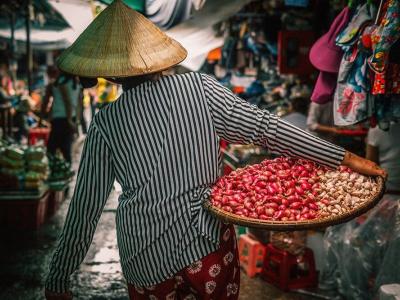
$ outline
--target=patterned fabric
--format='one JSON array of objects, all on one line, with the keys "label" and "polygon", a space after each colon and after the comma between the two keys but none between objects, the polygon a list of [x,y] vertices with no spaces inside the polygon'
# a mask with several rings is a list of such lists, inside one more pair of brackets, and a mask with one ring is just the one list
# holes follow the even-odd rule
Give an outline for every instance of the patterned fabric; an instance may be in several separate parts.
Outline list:
[{"label": "patterned fabric", "polygon": [[221,300],[231,300],[238,299],[240,283],[240,270],[237,246],[234,227],[231,225],[222,225],[220,241],[220,249],[193,263],[167,280],[154,286],[146,287],[139,287],[128,284],[129,295],[131,300],[143,300],[147,299],[170,300],[180,299],[195,300],[199,299],[204,300],[210,299]]},{"label": "patterned fabric", "polygon": [[387,68],[387,70],[383,73],[379,73],[375,74],[373,90],[372,93],[376,95],[379,94],[400,94],[400,64],[394,64],[390,63]]},{"label": "patterned fabric", "polygon": [[343,126],[352,125],[364,120],[372,115],[372,111],[371,106],[373,101],[371,93],[371,80],[367,62],[369,52],[363,48],[361,42],[357,45],[355,45],[352,52],[347,52],[343,57],[338,76],[338,82],[334,97],[334,119],[335,125]]},{"label": "patterned fabric", "polygon": [[374,31],[371,36],[372,43],[373,49],[373,54],[368,61],[371,68],[374,72],[379,73],[383,73],[388,64],[389,51],[392,46],[400,37],[400,0],[387,0],[385,8],[386,8],[386,12],[380,22],[378,27]]},{"label": "patterned fabric", "polygon": [[359,37],[362,32],[361,28],[364,28],[366,23],[368,23],[372,21],[376,13],[376,8],[372,5],[368,5],[367,3],[361,6],[358,6],[354,15],[351,19],[349,23],[345,28],[338,36],[336,39],[336,45],[340,47],[345,51],[349,51],[353,45],[357,43]]},{"label": "patterned fabric", "polygon": [[[383,14],[379,21],[380,27],[376,28],[371,35],[371,46],[376,50],[378,47],[379,41],[387,41],[382,43],[389,47],[388,43],[397,38],[397,42],[390,46],[390,50],[375,54],[377,56],[382,58],[380,61],[384,67],[382,71],[378,73],[375,73],[374,83],[372,93],[375,95],[380,95],[400,94],[400,66],[398,58],[393,61],[392,62],[393,56],[398,56],[395,52],[399,53],[400,49],[399,39],[400,29],[399,25],[396,32],[389,32],[394,29],[394,23],[399,22],[398,20],[400,16],[395,20],[388,23],[384,21],[390,13],[388,10],[392,6],[392,16],[393,14],[393,7],[397,4],[391,1],[387,1],[382,8]],[[386,28],[386,32],[391,36],[388,37],[380,37],[379,34],[383,31],[385,26],[381,25],[386,23],[391,28]]]},{"label": "patterned fabric", "polygon": [[201,259],[218,248],[220,222],[205,210],[202,205],[209,195],[211,187],[220,175],[220,159],[219,142],[221,138],[230,143],[253,144],[268,148],[271,152],[312,160],[335,169],[343,161],[344,149],[329,143],[299,129],[264,110],[259,109],[242,100],[209,76],[197,73],[189,73],[181,75],[165,76],[154,82],[148,81],[134,88],[125,90],[118,100],[110,104],[96,114],[88,133],[83,151],[75,189],[58,246],[53,257],[45,286],[50,291],[62,292],[68,290],[69,278],[83,260],[90,245],[98,221],[115,179],[122,185],[122,194],[119,198],[116,221],[118,244],[123,273],[127,281],[138,286],[148,286],[162,282],[192,263]]}]

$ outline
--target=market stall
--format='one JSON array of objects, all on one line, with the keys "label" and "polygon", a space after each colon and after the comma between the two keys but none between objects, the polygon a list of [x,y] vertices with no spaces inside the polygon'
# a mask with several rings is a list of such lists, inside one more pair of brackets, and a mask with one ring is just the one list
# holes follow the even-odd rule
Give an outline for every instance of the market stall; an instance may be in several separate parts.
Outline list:
[{"label": "market stall", "polygon": [[[313,132],[320,137],[341,145],[361,155],[365,155],[365,142],[369,128],[380,128],[375,130],[395,130],[394,123],[399,121],[397,114],[398,97],[396,88],[399,75],[395,70],[398,62],[400,28],[396,21],[400,3],[393,1],[355,1],[346,5],[337,5],[327,19],[326,24],[320,23],[311,17],[319,10],[318,4],[286,1],[287,6],[268,4],[251,4],[221,26],[225,40],[223,47],[210,52],[203,70],[217,77],[220,82],[251,103],[274,112],[296,125]],[[342,244],[333,250],[332,240],[348,243],[351,250],[366,254],[351,237],[338,238],[344,231],[354,237],[367,217],[367,223],[379,222],[377,216],[390,205],[398,206],[398,198],[392,195],[388,203],[379,205],[368,215],[350,222],[348,217],[346,225],[329,227],[324,236],[324,226],[307,231],[275,232],[294,216],[288,211],[279,210],[298,203],[286,205],[277,199],[263,200],[265,205],[254,207],[245,194],[253,189],[234,189],[252,178],[260,190],[279,188],[270,183],[257,180],[258,169],[263,178],[269,162],[262,160],[274,158],[273,154],[257,146],[244,146],[224,143],[224,156],[226,183],[220,183],[217,189],[228,189],[221,194],[216,191],[214,203],[210,203],[210,209],[221,218],[237,224],[240,237],[239,246],[242,267],[251,278],[256,274],[284,290],[293,289],[309,294],[331,296],[339,293],[349,299],[369,299],[379,294],[379,288],[386,283],[396,282],[396,276],[390,275],[375,285],[367,283],[384,277],[379,273],[388,273],[388,267],[381,262],[393,259],[389,251],[385,259],[387,245],[379,243],[381,233],[375,232],[371,237],[377,244],[371,247],[371,251],[381,251],[374,266],[362,270],[367,274],[362,278],[348,275],[353,269],[343,257],[353,257]],[[303,113],[298,108],[298,98],[312,99]],[[356,215],[368,211],[379,202],[384,192],[382,188],[375,201]],[[345,205],[336,194],[332,211],[343,209]],[[302,207],[306,218],[313,218],[313,209]],[[395,230],[386,237],[393,243],[397,240]],[[342,184],[335,182],[331,184],[336,193]],[[263,27],[273,19],[275,28]],[[252,170],[245,166],[263,162]],[[297,275],[289,275],[285,268],[292,269]],[[358,267],[369,263],[356,261]],[[319,285],[317,271],[321,272]],[[307,291],[308,287],[321,288]],[[267,227],[262,220],[270,221]],[[365,188],[367,184],[359,186]]]},{"label": "market stall", "polygon": [[3,228],[26,229],[37,229],[50,217],[56,212],[61,203],[65,200],[66,190],[73,174],[68,163],[66,163],[62,158],[56,157],[47,158],[45,146],[25,146],[8,143],[2,140],[0,148],[0,204],[1,210],[0,223]]},{"label": "market stall", "polygon": [[[84,260],[104,206],[113,222],[117,217],[118,246],[115,237],[108,238],[109,224],[98,229],[105,245],[99,256],[121,248],[124,275],[129,281],[129,293],[150,295],[156,288],[150,285],[176,273],[176,286],[183,277],[179,270],[186,270],[190,276],[202,273],[210,277],[202,293],[213,294],[219,272],[227,272],[234,282],[224,282],[229,297],[239,292],[238,276],[269,290],[275,287],[280,296],[330,298],[339,296],[348,299],[389,299],[399,291],[398,256],[399,251],[400,131],[400,4],[400,0],[318,1],[297,0],[251,1],[170,1],[102,0],[103,5],[95,8],[87,3],[49,0],[50,7],[58,10],[57,17],[76,21],[76,25],[56,31],[37,28],[31,31],[32,47],[44,50],[69,48],[60,54],[59,69],[47,68],[46,85],[35,94],[13,92],[2,84],[7,105],[0,105],[24,125],[9,131],[8,138],[0,141],[0,226],[13,229],[38,229],[57,212],[69,194],[69,187],[77,185],[69,215],[65,209],[54,219],[66,217],[66,226],[46,284],[48,292],[67,293],[67,283],[58,281],[59,277],[68,277]],[[80,101],[68,103],[76,109],[72,115],[67,108],[56,111],[64,122],[52,139],[67,140],[76,147],[67,160],[77,161],[83,147],[80,181],[74,178],[75,170],[60,152],[50,156],[49,138],[52,129],[46,121],[56,104],[65,104],[65,88]],[[222,258],[205,269],[201,259],[209,255],[214,244],[224,244]],[[77,139],[86,106],[91,108],[94,125]],[[0,25],[0,36],[24,41],[24,30],[9,31]],[[114,195],[112,209],[105,203],[110,192]],[[218,237],[218,219],[224,224]],[[137,29],[139,23],[145,28],[146,35]],[[6,128],[8,114],[0,119]],[[169,78],[157,72],[167,70]],[[118,22],[107,23],[117,15]],[[115,188],[115,179],[122,186]],[[233,248],[226,250],[228,241]],[[233,237],[234,227],[238,244]],[[110,106],[121,95],[120,100]]]}]

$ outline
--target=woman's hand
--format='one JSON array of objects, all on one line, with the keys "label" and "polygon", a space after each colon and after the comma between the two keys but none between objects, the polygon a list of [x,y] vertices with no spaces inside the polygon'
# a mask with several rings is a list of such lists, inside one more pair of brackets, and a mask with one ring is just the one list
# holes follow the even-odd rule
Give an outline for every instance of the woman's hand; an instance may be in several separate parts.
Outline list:
[{"label": "woman's hand", "polygon": [[359,173],[366,175],[387,177],[387,173],[384,169],[380,168],[377,164],[371,161],[358,156],[353,153],[346,151],[342,164]]},{"label": "woman's hand", "polygon": [[72,293],[70,292],[61,293],[57,293],[46,290],[45,291],[45,296],[46,300],[72,300],[73,298]]}]

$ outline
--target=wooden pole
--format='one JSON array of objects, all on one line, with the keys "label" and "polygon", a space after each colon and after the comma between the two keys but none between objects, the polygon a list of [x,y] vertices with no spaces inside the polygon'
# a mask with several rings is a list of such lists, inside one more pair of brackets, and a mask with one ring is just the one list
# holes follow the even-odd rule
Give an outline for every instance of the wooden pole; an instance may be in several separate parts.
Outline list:
[{"label": "wooden pole", "polygon": [[16,55],[16,49],[15,30],[15,26],[16,18],[14,10],[13,9],[10,13],[10,27],[11,31],[10,48],[11,59],[10,63],[10,67],[12,79],[14,87],[15,87],[16,81]]},{"label": "wooden pole", "polygon": [[26,28],[26,45],[27,65],[27,77],[29,94],[31,94],[32,90],[32,78],[33,60],[32,53],[30,36],[31,24],[31,17],[30,12],[31,10],[32,0],[26,0],[26,8],[25,6],[26,12],[25,20]]}]

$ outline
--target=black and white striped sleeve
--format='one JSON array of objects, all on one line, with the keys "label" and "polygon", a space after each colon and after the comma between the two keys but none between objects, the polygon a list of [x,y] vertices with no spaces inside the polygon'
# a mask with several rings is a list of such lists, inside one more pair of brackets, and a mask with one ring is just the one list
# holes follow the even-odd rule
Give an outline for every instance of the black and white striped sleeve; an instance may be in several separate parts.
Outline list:
[{"label": "black and white striped sleeve", "polygon": [[343,159],[345,151],[344,149],[314,136],[307,132],[296,127],[265,110],[261,110],[236,96],[229,90],[221,85],[213,78],[207,75],[201,74],[204,88],[204,93],[213,121],[217,135],[231,143],[246,144],[254,143],[253,144],[266,147],[272,152],[287,156],[297,157],[311,160],[326,166],[333,168],[338,167]]},{"label": "black and white striped sleeve", "polygon": [[63,230],[60,236],[59,243],[51,261],[50,268],[46,283],[46,289],[56,292],[64,292],[68,290],[70,276],[78,267],[83,260],[91,243],[98,221],[112,188],[115,176],[111,153],[93,121],[87,136],[83,150],[74,193],[70,205]]}]

